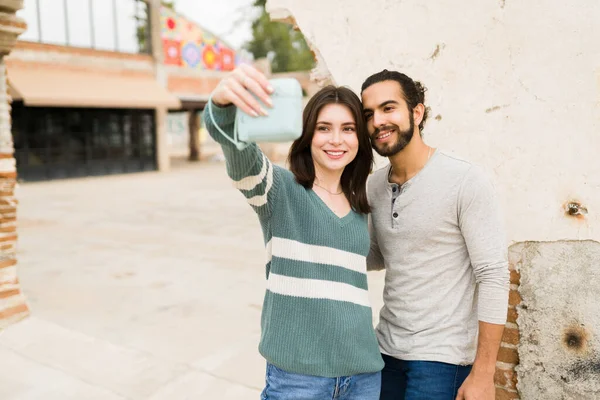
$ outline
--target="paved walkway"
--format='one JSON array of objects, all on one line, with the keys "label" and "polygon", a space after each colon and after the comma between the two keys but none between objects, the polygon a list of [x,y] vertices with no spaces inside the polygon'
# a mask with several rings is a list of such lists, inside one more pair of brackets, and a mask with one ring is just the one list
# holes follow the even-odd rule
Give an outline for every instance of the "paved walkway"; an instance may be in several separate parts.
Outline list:
[{"label": "paved walkway", "polygon": [[[264,290],[264,258],[260,228],[254,213],[227,180],[222,163],[205,163],[178,168],[168,173],[150,173],[28,184],[19,187],[19,275],[32,311],[31,317],[0,332],[0,399],[5,400],[182,400],[186,399],[257,400],[264,381],[264,361],[258,353],[260,311]],[[373,273],[370,277],[372,303],[377,314],[381,303],[382,273]]]}]

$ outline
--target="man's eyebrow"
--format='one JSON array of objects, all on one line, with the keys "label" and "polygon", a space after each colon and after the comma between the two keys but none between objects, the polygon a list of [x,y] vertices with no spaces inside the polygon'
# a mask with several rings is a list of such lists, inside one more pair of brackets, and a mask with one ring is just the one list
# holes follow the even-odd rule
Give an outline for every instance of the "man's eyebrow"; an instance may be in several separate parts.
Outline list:
[{"label": "man's eyebrow", "polygon": [[379,105],[378,108],[381,108],[387,106],[385,105],[394,104],[396,105],[401,104],[398,101],[392,100],[387,100]]},{"label": "man's eyebrow", "polygon": [[[394,104],[396,105],[401,104],[397,101],[393,100],[387,100],[380,104],[379,104],[377,108],[381,108],[387,106],[385,105]],[[362,113],[367,112],[372,112],[373,110],[368,108],[364,108]]]}]

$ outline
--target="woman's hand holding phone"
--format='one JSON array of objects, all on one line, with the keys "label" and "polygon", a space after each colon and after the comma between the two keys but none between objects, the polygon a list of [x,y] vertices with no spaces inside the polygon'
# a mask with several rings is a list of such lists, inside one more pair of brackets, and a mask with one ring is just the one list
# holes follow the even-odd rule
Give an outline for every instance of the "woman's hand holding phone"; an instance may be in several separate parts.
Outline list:
[{"label": "woman's hand holding phone", "polygon": [[271,99],[269,95],[273,93],[273,89],[264,74],[248,64],[241,64],[218,84],[217,88],[213,92],[211,96],[213,102],[219,106],[227,106],[232,104],[248,114],[257,117],[261,115],[265,116],[269,113],[251,93],[252,93],[265,104],[271,107],[272,103]]}]

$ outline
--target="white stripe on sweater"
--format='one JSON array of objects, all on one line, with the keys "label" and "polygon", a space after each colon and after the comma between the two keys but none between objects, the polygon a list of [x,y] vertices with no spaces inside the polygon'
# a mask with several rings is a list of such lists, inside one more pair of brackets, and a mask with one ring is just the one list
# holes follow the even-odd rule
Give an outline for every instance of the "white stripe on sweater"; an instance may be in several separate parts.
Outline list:
[{"label": "white stripe on sweater", "polygon": [[241,190],[251,190],[261,183],[264,179],[267,172],[269,162],[264,154],[262,154],[262,165],[261,170],[258,175],[249,176],[242,179],[238,181],[233,181],[233,185],[236,189]]},{"label": "white stripe on sweater", "polygon": [[366,274],[366,257],[361,255],[329,247],[307,244],[292,240],[277,237],[273,237],[267,245],[268,258],[266,262],[270,261],[272,256],[293,260],[301,261],[320,264],[324,264],[337,266],[361,273]]},{"label": "white stripe on sweater", "polygon": [[367,290],[361,289],[351,285],[344,283],[321,280],[289,277],[272,273],[271,271],[267,283],[267,289],[273,293],[288,296],[316,299],[325,299],[349,302],[370,308],[370,304]]},{"label": "white stripe on sweater", "polygon": [[264,264],[268,264],[272,259],[272,239],[265,245],[266,253],[266,263]]},{"label": "white stripe on sweater", "polygon": [[267,178],[267,182],[264,194],[255,196],[247,199],[248,203],[253,206],[259,207],[267,203],[268,195],[273,183],[273,167],[271,163],[265,157],[265,163],[268,167]]}]

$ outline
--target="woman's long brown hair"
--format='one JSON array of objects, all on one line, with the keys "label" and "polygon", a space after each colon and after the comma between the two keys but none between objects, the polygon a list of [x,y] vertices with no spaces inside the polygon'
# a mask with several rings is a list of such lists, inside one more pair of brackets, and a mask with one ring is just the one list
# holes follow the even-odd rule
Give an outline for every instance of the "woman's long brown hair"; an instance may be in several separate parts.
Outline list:
[{"label": "woman's long brown hair", "polygon": [[297,182],[306,188],[312,188],[315,177],[314,163],[311,153],[311,145],[316,127],[318,116],[322,108],[329,104],[340,104],[346,106],[353,116],[356,124],[356,133],[359,145],[357,154],[354,160],[345,167],[341,177],[341,183],[342,189],[352,208],[357,212],[365,214],[370,213],[370,207],[367,198],[366,183],[373,166],[373,155],[370,140],[365,122],[363,118],[362,105],[357,95],[347,87],[336,87],[331,85],[323,88],[310,99],[303,112],[303,128],[301,137],[294,141],[290,149],[288,160],[291,171],[295,177]]}]

